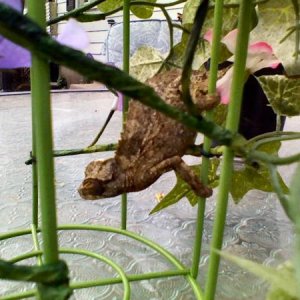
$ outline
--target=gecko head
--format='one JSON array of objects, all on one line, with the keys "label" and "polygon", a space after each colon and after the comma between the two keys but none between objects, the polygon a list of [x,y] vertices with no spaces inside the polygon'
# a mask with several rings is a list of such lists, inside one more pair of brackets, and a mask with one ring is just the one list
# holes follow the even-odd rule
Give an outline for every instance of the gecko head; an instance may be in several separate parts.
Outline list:
[{"label": "gecko head", "polygon": [[79,194],[83,199],[90,200],[94,200],[103,198],[116,196],[118,194],[116,190],[116,184],[114,184],[117,173],[117,166],[115,160],[113,158],[105,160],[99,160],[93,161],[87,165],[85,172],[85,178],[78,189]]}]

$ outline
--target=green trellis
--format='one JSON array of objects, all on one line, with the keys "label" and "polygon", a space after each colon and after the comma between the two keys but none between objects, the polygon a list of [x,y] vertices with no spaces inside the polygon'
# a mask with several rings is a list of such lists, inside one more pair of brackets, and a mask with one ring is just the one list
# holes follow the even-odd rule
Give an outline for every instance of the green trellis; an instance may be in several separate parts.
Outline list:
[{"label": "green trellis", "polygon": [[[213,300],[218,276],[219,255],[212,249],[221,249],[227,206],[229,181],[231,177],[233,156],[233,151],[230,147],[225,149],[220,189],[227,192],[220,193],[217,201],[216,220],[213,231],[212,248],[206,286],[204,293],[197,282],[198,267],[200,259],[205,203],[204,199],[199,199],[197,223],[193,253],[192,266],[185,266],[177,258],[157,244],[126,229],[127,207],[127,195],[122,195],[121,218],[121,229],[104,226],[80,225],[69,225],[57,226],[54,178],[51,113],[49,87],[49,68],[47,56],[38,55],[33,52],[31,73],[32,87],[32,131],[33,135],[32,144],[33,211],[31,228],[0,235],[0,241],[24,235],[32,235],[34,243],[34,251],[13,258],[8,262],[0,261],[0,277],[8,279],[33,282],[37,283],[37,289],[3,297],[0,299],[22,299],[36,296],[42,299],[67,299],[73,289],[78,289],[119,283],[123,283],[124,289],[123,299],[130,299],[130,283],[136,281],[178,276],[184,276],[189,283],[197,299]],[[69,231],[76,230],[99,231],[110,232],[126,236],[148,246],[162,255],[166,260],[172,264],[173,269],[145,274],[130,275],[125,273],[119,265],[103,255],[80,249],[74,249],[58,248],[57,230]],[[240,87],[243,83],[243,74],[245,67],[249,34],[250,14],[248,13],[253,1],[243,0],[240,5],[238,45],[234,69],[233,86],[231,92],[232,103],[229,110],[229,116],[226,129],[234,133],[237,131],[242,94]],[[109,265],[118,273],[118,277],[92,281],[69,283],[67,265],[59,259],[60,254],[74,254],[92,257]],[[214,39],[212,48],[209,93],[214,95],[216,88],[217,72],[222,23],[223,1],[215,1],[215,8]],[[125,72],[129,72],[129,64],[130,0],[124,0],[123,10],[124,32],[124,57],[123,68]],[[45,1],[35,0],[28,0],[28,8],[30,17],[43,28],[45,28]],[[14,264],[33,257],[37,257],[37,265],[33,267]],[[207,182],[209,159],[203,158],[202,181]],[[211,144],[211,138],[205,137],[204,150],[208,151]],[[231,136],[226,135],[227,131],[223,130],[224,144],[229,144]],[[39,246],[38,235],[41,231],[43,248]],[[76,151],[67,151],[57,155],[73,155]],[[38,223],[38,214],[41,214],[41,224]],[[124,87],[124,93],[130,96],[128,90]],[[212,132],[210,137],[214,134],[221,136],[218,132]],[[212,115],[208,114],[207,119],[211,119]],[[106,147],[109,151],[112,146]]]}]

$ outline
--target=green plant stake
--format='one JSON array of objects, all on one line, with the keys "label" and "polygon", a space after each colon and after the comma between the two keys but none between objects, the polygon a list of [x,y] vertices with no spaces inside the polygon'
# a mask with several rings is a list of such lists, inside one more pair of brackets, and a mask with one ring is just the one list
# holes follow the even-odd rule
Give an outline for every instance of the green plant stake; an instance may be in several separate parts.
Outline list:
[{"label": "green plant stake", "polygon": [[[123,71],[127,73],[129,73],[129,69],[130,45],[130,0],[124,0],[123,9]],[[127,194],[122,194],[121,207],[121,228],[125,230],[127,227]],[[128,97],[124,97],[123,102],[123,128],[126,121],[126,117],[128,108],[128,103],[129,99]]]},{"label": "green plant stake", "polygon": [[[222,30],[223,12],[224,0],[217,0],[215,3],[214,17],[213,36],[211,55],[210,65],[209,82],[208,91],[209,95],[216,95],[216,85],[218,70],[218,59],[220,51],[221,40]],[[204,198],[199,198],[198,203],[197,219],[197,223],[194,246],[192,267],[191,272],[193,277],[197,279],[199,266],[203,233],[204,227],[204,218],[206,202]],[[202,157],[201,176],[201,180],[204,184],[208,184],[208,177],[210,165],[210,160],[206,157]],[[211,139],[205,136],[203,149],[208,153],[210,151],[211,143]],[[206,114],[207,119],[212,120],[213,112],[208,111]]]},{"label": "green plant stake", "polygon": [[[213,249],[222,249],[223,235],[226,217],[228,198],[233,168],[234,151],[227,146],[224,151],[224,155],[221,172],[219,191],[217,202],[211,247],[209,266],[205,291],[205,300],[214,300],[215,295],[220,257]],[[236,45],[235,57],[233,74],[233,78],[230,96],[231,101],[229,106],[229,110],[226,124],[226,128],[235,134],[237,132],[239,123],[243,88],[248,44],[251,21],[251,14],[248,13],[252,8],[252,1],[248,0],[241,1],[239,14],[238,35]]]}]

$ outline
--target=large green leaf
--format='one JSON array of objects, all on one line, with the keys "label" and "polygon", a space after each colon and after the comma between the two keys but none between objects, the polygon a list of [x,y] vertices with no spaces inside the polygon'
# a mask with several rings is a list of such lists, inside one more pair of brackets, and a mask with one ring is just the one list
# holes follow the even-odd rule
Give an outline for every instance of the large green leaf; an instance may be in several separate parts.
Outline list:
[{"label": "large green leaf", "polygon": [[275,75],[273,76],[262,76],[257,78],[263,89],[272,107],[276,114],[288,116],[295,116],[300,115],[300,79],[290,79],[285,76],[281,75]]},{"label": "large green leaf", "polygon": [[160,53],[159,51],[151,47],[145,46],[141,46],[143,47],[138,48],[130,59],[130,75],[131,75],[140,81],[144,82],[149,78],[153,77],[157,72],[161,66],[163,62],[164,58]]},{"label": "large green leaf", "polygon": [[[138,17],[139,18],[146,19],[151,17],[153,13],[154,8],[153,6],[141,5],[131,5],[130,10],[131,8],[132,13]],[[98,9],[103,12],[105,13],[116,9],[122,6],[123,4],[123,0],[106,0],[106,1],[98,5]],[[146,0],[143,2],[156,3],[157,0]],[[135,1],[130,1],[133,2]]]},{"label": "large green leaf", "polygon": [[[230,192],[235,203],[238,203],[244,196],[248,191],[256,189],[267,192],[274,192],[268,169],[262,165],[258,168],[253,167],[248,165],[245,165],[240,168],[236,168],[233,173],[231,187]],[[281,177],[279,173],[277,173],[283,192],[288,193],[288,189]]]},{"label": "large green leaf", "polygon": [[[151,210],[150,214],[152,214],[161,210],[167,207],[176,203],[186,196],[189,192],[190,193],[194,194],[191,189],[189,185],[176,174],[177,180],[176,184],[172,190]],[[196,166],[192,166],[192,167],[194,171],[198,175],[200,175],[201,169],[200,171],[201,167],[202,166],[198,165]]]},{"label": "large green leaf", "polygon": [[[185,33],[183,33],[181,41],[173,47],[173,52],[171,56],[168,61],[178,67],[183,67],[184,57],[185,59],[185,53],[189,36],[189,34]],[[192,68],[194,70],[199,70],[202,65],[209,59],[210,55],[210,51],[209,46],[207,41],[201,40],[198,44],[198,46],[195,53]]]},{"label": "large green leaf", "polygon": [[[153,6],[149,6],[143,5],[144,6],[138,5],[132,5],[131,8],[132,13],[139,18],[143,19],[147,19],[151,17],[153,13],[154,8]],[[156,0],[147,0],[144,2],[155,3],[158,1]]]},{"label": "large green leaf", "polygon": [[[276,269],[256,263],[246,259],[235,256],[225,252],[217,252],[226,259],[236,264],[242,268],[248,270],[248,271],[269,282],[272,286],[268,296],[267,295],[267,300],[299,300],[298,289],[297,284],[293,267],[288,263],[285,264]],[[281,298],[276,298],[275,296],[279,297]]]},{"label": "large green leaf", "polygon": [[118,8],[122,6],[123,4],[123,0],[106,0],[97,6],[99,10],[105,13]]},{"label": "large green leaf", "polygon": [[296,62],[295,54],[296,36],[295,32],[288,37],[284,42],[280,43],[281,39],[289,32],[290,28],[296,24],[296,20],[295,13],[292,1],[282,0],[271,0],[258,5],[258,13],[259,21],[258,25],[251,34],[251,40],[256,41],[263,41],[267,42],[272,46],[276,56],[277,56],[284,66],[286,72],[290,75],[300,74],[300,63],[299,58]]},{"label": "large green leaf", "polygon": [[[235,166],[232,177],[232,181],[230,189],[230,193],[235,203],[237,203],[251,190],[261,190],[267,192],[274,192],[268,169],[264,166],[260,166],[257,168],[251,166],[243,163],[242,164],[236,163]],[[176,186],[155,206],[151,213],[154,213],[178,202],[185,197],[187,198],[192,206],[196,205],[198,201],[198,197],[193,191],[187,183],[177,176]],[[208,178],[209,186],[213,188],[217,187],[219,178],[218,170],[220,161],[218,158],[212,158]],[[264,144],[257,148],[257,150],[272,154],[276,154],[280,150],[281,142],[273,142]],[[288,193],[289,189],[288,188],[282,179],[279,173],[277,173],[281,187],[284,193]],[[192,167],[197,175],[200,176],[201,170],[201,165],[196,165]],[[252,147],[250,143],[249,148]]]},{"label": "large green leaf", "polygon": [[[193,24],[196,12],[199,6],[202,1],[198,0],[188,0],[185,5],[184,7],[183,14],[183,25],[189,24]],[[237,6],[233,8],[225,8],[223,18],[224,20],[223,29],[226,33],[227,32],[231,30],[236,26],[237,22],[238,10],[238,6]],[[208,29],[213,27],[213,13],[214,9],[213,8],[214,3],[212,0],[210,3],[210,10],[206,18],[205,25],[204,23],[204,28]],[[240,0],[225,0],[223,4],[239,4]],[[204,32],[206,31],[203,28]]]},{"label": "large green leaf", "polygon": [[[201,0],[188,0],[184,6],[183,15],[183,25],[186,29],[190,30],[194,22],[195,14]],[[194,57],[193,69],[199,69],[202,64],[210,57],[210,46],[207,42],[200,39],[198,47]],[[228,8],[224,10],[223,21],[223,35],[224,35],[236,27],[238,14],[238,7],[234,8]],[[182,65],[184,54],[186,47],[189,34],[184,33],[182,38],[181,43],[175,47],[174,51],[174,55],[176,58],[173,62],[180,66]],[[213,28],[213,23],[214,11],[211,7],[208,12],[202,30],[202,35],[204,35],[208,30]],[[220,63],[224,61],[231,56],[226,47],[222,44],[219,59]],[[228,0],[227,0],[226,3],[233,2]]]}]

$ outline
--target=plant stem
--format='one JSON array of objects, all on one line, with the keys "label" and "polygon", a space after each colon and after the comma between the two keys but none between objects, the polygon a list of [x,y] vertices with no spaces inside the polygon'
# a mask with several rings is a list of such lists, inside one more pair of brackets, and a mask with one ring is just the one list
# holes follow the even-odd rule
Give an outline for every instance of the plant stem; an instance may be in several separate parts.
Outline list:
[{"label": "plant stem", "polygon": [[[38,176],[40,200],[41,200],[42,228],[45,264],[49,264],[58,262],[58,245],[56,229],[57,228],[56,215],[55,195],[54,176],[54,168],[52,154],[52,123],[51,116],[49,83],[50,79],[49,72],[49,64],[47,60],[32,54],[32,99],[34,108],[33,113],[33,122],[35,129],[35,144],[36,148]],[[36,22],[43,28],[45,28],[45,1],[35,0],[30,0],[28,7],[29,13],[32,19]]]},{"label": "plant stem", "polygon": [[182,99],[184,102],[187,109],[191,114],[199,116],[200,119],[202,117],[198,112],[197,108],[193,102],[192,97],[190,93],[190,79],[192,71],[192,65],[194,57],[194,54],[197,48],[198,43],[202,27],[204,23],[208,8],[209,0],[203,0],[199,6],[196,12],[194,23],[187,45],[186,49],[181,78],[182,90]]},{"label": "plant stem", "polygon": [[251,150],[255,150],[262,146],[262,145],[274,142],[287,141],[292,140],[296,140],[300,139],[300,133],[293,133],[295,134],[285,135],[279,135],[267,138],[261,139],[254,143],[253,144],[251,147]]},{"label": "plant stem", "polygon": [[[297,62],[299,55],[299,51],[300,33],[299,28],[296,28],[295,37],[295,59]],[[299,10],[299,5],[298,0],[292,0],[293,8],[294,6],[295,18],[295,23],[296,27],[298,25],[300,21]]]},{"label": "plant stem", "polygon": [[267,164],[280,165],[285,165],[297,162],[300,160],[300,153],[295,154],[287,157],[280,157],[273,155],[260,151],[251,151],[247,153],[246,154],[246,160],[251,161],[260,161]]},{"label": "plant stem", "polygon": [[[128,74],[129,74],[130,66],[129,60],[130,54],[130,0],[124,0],[123,3],[123,71]],[[127,227],[127,194],[122,194],[121,207],[121,229],[126,229]],[[129,98],[125,96],[123,100],[123,128],[124,128],[126,120],[127,115]]]},{"label": "plant stem", "polygon": [[285,192],[283,192],[280,184],[276,167],[273,165],[268,165],[268,167],[274,192],[276,193],[282,207],[284,211],[290,220],[293,221],[293,216],[290,211],[289,200],[288,196],[283,193]]},{"label": "plant stem", "polygon": [[64,15],[57,17],[47,22],[47,26],[52,25],[72,17],[75,18],[80,15],[84,12],[105,1],[106,0],[95,0],[79,8],[73,10],[64,14]]},{"label": "plant stem", "polygon": [[290,201],[291,213],[292,213],[295,224],[295,253],[294,262],[296,277],[297,283],[298,281],[299,292],[300,294],[300,204],[299,206],[300,200],[300,164],[299,162],[293,177],[290,189],[291,194],[290,195]]},{"label": "plant stem", "polygon": [[115,110],[113,108],[109,113],[109,114],[101,128],[99,132],[93,140],[91,144],[88,145],[88,148],[93,147],[97,143],[99,139],[102,135],[104,131],[109,123],[111,119],[114,114]]},{"label": "plant stem", "polygon": [[[215,296],[220,258],[219,254],[214,251],[215,249],[220,250],[222,247],[228,201],[228,196],[232,178],[234,151],[227,146],[224,151],[224,156],[221,171],[219,190],[216,209],[211,246],[210,257],[205,293],[205,300],[213,300]],[[242,99],[243,85],[244,87],[245,70],[250,27],[251,23],[251,14],[248,13],[252,8],[252,0],[242,0],[240,5],[237,42],[236,41],[235,59],[233,69],[233,78],[230,96],[230,102],[227,120],[226,124],[226,128],[234,133],[238,131]]]},{"label": "plant stem", "polygon": [[[224,6],[223,0],[217,0],[215,3],[214,20],[213,33],[213,37],[211,53],[211,58],[209,78],[208,91],[209,95],[214,95],[216,91],[216,85],[218,69],[218,59],[220,51],[221,40],[222,30],[223,4]],[[204,220],[205,208],[206,202],[204,198],[199,198],[198,203],[197,223],[193,256],[193,259],[191,273],[194,278],[197,278],[198,274],[201,251],[202,242],[203,234]],[[210,161],[208,157],[203,157],[202,160],[201,173],[200,177],[202,182],[206,185],[208,182],[208,177],[210,165]],[[204,139],[204,145],[203,147],[204,151],[209,152],[211,147],[211,140],[205,136]],[[212,112],[207,112],[206,116],[208,120],[212,120]]]}]

